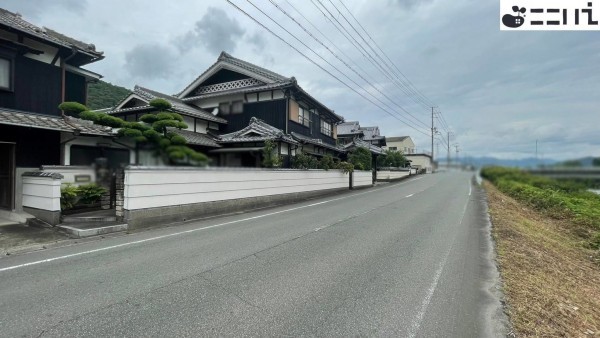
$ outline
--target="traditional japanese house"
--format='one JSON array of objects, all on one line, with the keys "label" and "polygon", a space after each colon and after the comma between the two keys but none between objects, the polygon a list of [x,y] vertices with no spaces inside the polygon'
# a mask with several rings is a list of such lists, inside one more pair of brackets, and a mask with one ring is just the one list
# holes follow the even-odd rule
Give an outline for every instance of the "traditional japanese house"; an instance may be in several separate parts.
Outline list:
[{"label": "traditional japanese house", "polygon": [[[330,154],[337,158],[345,151],[337,145],[337,126],[343,119],[300,87],[294,77],[288,78],[248,62],[235,58],[223,51],[216,62],[178,94],[177,98],[184,102],[215,113],[217,117],[225,119],[227,124],[220,125],[220,133],[227,134],[242,130],[250,125],[252,118],[260,119],[263,123],[292,136],[300,145],[300,149],[318,156]],[[234,147],[238,154],[221,157],[219,165],[236,165],[237,161],[231,162],[227,159],[245,152],[244,148],[255,148],[256,146],[243,147],[238,144]],[[223,145],[223,149],[213,150],[212,153],[224,153],[231,143],[218,142]],[[280,154],[285,157],[294,153],[282,146]]]},{"label": "traditional japanese house", "polygon": [[96,50],[95,46],[71,38],[47,28],[36,26],[24,20],[19,14],[0,9],[0,208],[11,210],[15,208],[15,194],[17,175],[27,168],[37,168],[43,165],[89,164],[94,154],[112,159],[110,163],[129,162],[131,158],[127,147],[114,143],[112,129],[99,126],[74,118],[64,116],[58,108],[59,104],[65,101],[86,102],[87,84],[92,81],[97,81],[101,76],[81,67],[103,59],[103,53]]},{"label": "traditional japanese house", "polygon": [[344,145],[350,143],[355,139],[362,139],[364,136],[364,131],[360,129],[360,125],[358,121],[349,121],[338,124],[338,140],[339,144]]}]

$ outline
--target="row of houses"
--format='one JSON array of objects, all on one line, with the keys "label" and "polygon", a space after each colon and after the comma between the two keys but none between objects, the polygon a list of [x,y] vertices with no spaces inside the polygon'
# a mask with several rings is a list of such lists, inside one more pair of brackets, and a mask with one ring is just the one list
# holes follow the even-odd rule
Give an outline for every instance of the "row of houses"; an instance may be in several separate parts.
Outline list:
[{"label": "row of houses", "polygon": [[[375,158],[387,149],[401,151],[408,155],[414,155],[415,146],[409,136],[387,138],[380,134],[379,127],[361,127],[358,122],[345,122],[343,117],[319,101],[300,86],[295,78],[281,75],[223,52],[216,61],[177,94],[171,95],[136,85],[132,92],[115,106],[98,111],[129,121],[140,121],[141,115],[156,112],[149,102],[158,97],[171,103],[170,110],[182,116],[187,128],[171,130],[187,140],[187,145],[209,157],[213,166],[242,167],[261,167],[264,144],[268,139],[276,144],[276,153],[282,157],[282,167],[290,167],[294,156],[301,152],[317,157],[329,155],[338,160],[345,160],[349,152],[360,146],[369,149]],[[116,168],[127,164],[160,165],[164,163],[149,150],[137,146],[132,140],[118,136],[115,129],[65,115],[58,108],[59,104],[66,101],[87,102],[87,85],[103,77],[82,67],[104,59],[104,54],[93,45],[79,41],[47,28],[37,26],[26,21],[18,14],[0,8],[0,208],[11,210],[15,207],[19,173],[45,165],[89,166],[101,157],[108,168]]]}]

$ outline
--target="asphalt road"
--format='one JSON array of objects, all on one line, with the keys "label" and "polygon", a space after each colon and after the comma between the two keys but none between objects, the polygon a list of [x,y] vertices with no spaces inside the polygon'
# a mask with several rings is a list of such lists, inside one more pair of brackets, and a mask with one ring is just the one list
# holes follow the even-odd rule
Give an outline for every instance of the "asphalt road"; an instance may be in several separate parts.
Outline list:
[{"label": "asphalt road", "polygon": [[495,291],[497,275],[491,259],[489,228],[482,191],[472,181],[472,173],[437,173],[381,186],[271,209],[195,222],[66,247],[0,258],[0,336],[37,336],[349,336],[464,337],[500,336],[504,334],[502,311]]}]

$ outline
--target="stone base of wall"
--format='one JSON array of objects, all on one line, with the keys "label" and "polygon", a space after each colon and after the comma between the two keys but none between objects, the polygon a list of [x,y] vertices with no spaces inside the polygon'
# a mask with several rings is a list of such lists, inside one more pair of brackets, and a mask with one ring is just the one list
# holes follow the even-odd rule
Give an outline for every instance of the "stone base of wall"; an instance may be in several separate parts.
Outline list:
[{"label": "stone base of wall", "polygon": [[247,198],[191,204],[172,206],[133,210],[124,210],[124,220],[128,225],[130,229],[136,229],[155,226],[157,225],[173,223],[219,215],[270,207],[297,202],[316,197],[321,197],[336,194],[342,191],[348,191],[347,188],[334,189],[295,193]]},{"label": "stone base of wall", "polygon": [[23,211],[24,211],[47,223],[51,225],[56,225],[60,223],[60,219],[61,213],[60,211],[54,211],[44,210],[28,207],[23,207]]}]

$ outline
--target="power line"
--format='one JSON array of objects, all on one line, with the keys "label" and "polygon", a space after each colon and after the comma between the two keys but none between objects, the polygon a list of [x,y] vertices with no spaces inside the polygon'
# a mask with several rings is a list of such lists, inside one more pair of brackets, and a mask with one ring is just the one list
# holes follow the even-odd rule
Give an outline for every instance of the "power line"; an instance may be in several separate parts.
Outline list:
[{"label": "power line", "polygon": [[[399,77],[394,71],[394,70],[379,54],[354,26],[339,9],[331,0],[328,0],[331,4],[342,17],[354,31],[361,39],[379,59],[384,64],[385,64],[392,74],[396,76],[396,77],[408,91],[407,96],[412,99],[415,103],[424,105],[428,108],[433,106],[423,101],[420,97],[415,96],[416,92],[401,79]],[[353,15],[354,20],[358,22],[358,21]],[[363,30],[366,31],[363,26]]]},{"label": "power line", "polygon": [[[346,83],[322,66],[313,60],[304,53],[267,27],[251,15],[235,4],[230,0],[225,0],[232,6],[273,35],[285,44],[294,50],[316,66],[338,81],[363,98],[387,113],[409,127],[420,133],[424,135],[429,135],[402,120],[397,116],[387,110],[371,100],[355,89]],[[246,1],[250,2],[249,0]]]},{"label": "power line", "polygon": [[418,123],[427,128],[428,126],[413,115],[403,107],[397,103],[382,91],[378,89],[375,85],[368,80],[345,61],[339,57],[339,56],[320,40],[316,37],[310,32],[292,16],[289,14],[272,0],[269,0],[272,5],[274,6],[285,15],[300,27],[303,31],[320,44],[330,53],[364,81],[371,86],[384,97],[386,98],[393,104],[402,110],[409,115]]},{"label": "power line", "polygon": [[312,0],[310,1],[328,20],[358,51],[362,54],[365,59],[369,62],[385,76],[390,82],[398,87],[404,94],[410,98],[410,94],[404,86],[398,84],[394,79],[374,57],[363,47],[361,43],[357,41],[354,37],[346,28],[324,4],[320,0],[316,0],[320,5],[329,15],[333,21],[329,19],[320,7]]}]

